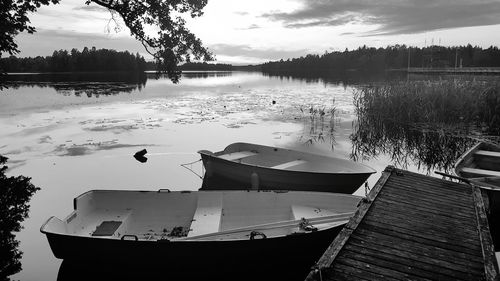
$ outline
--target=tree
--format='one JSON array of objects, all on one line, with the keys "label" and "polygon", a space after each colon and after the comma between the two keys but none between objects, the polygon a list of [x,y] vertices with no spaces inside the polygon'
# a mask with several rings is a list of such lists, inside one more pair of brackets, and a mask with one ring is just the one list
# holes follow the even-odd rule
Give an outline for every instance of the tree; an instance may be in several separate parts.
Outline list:
[{"label": "tree", "polygon": [[18,250],[19,241],[17,241],[13,232],[19,232],[22,228],[21,222],[28,217],[29,209],[29,203],[30,199],[40,188],[33,185],[28,177],[20,176],[15,177],[11,176],[9,177],[4,174],[8,167],[4,165],[8,159],[0,155],[0,258],[0,281],[9,280],[8,276],[16,273],[21,270],[21,265],[20,260],[22,256],[22,252]]},{"label": "tree", "polygon": [[7,0],[2,0],[0,7],[0,53],[6,52],[12,55],[19,52],[17,44],[15,43],[14,38],[18,33],[26,31],[31,34],[31,33],[35,32],[35,28],[29,25],[30,22],[27,13],[34,12],[42,5],[57,4],[60,0],[27,0],[23,1]]},{"label": "tree", "polygon": [[[181,72],[177,66],[183,62],[189,62],[193,59],[207,61],[213,60],[213,56],[202,44],[201,40],[188,30],[185,26],[185,21],[181,16],[188,13],[192,18],[202,16],[202,9],[207,5],[207,0],[86,0],[87,5],[94,3],[108,9],[116,23],[117,17],[121,17],[133,36],[142,43],[145,48],[155,59],[158,71],[166,74],[174,83],[178,82]],[[19,32],[26,32],[31,33],[35,32],[35,28],[29,25],[28,13],[34,12],[43,5],[58,4],[60,0],[2,0],[0,7],[0,52],[6,52],[12,55],[19,52],[18,47],[13,39]],[[148,33],[151,27],[157,31],[152,34]]]}]

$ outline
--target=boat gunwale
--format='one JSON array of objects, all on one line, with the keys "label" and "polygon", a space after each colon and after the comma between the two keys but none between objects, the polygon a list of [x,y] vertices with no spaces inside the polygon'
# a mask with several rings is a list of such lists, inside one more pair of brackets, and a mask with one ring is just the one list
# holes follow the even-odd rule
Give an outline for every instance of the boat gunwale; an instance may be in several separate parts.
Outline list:
[{"label": "boat gunwale", "polygon": [[50,216],[42,225],[40,228],[40,232],[44,234],[53,233],[55,232],[50,232],[45,229],[48,224],[51,220],[56,219],[61,220],[58,217],[54,216]]},{"label": "boat gunwale", "polygon": [[[482,150],[499,152],[495,150],[482,149],[484,145],[485,147],[491,146],[499,146],[497,145],[492,143],[480,141],[469,149],[458,158],[455,163],[453,169],[453,171],[456,176],[460,176],[461,168],[468,167],[463,163],[467,160],[473,157],[475,152],[475,151]],[[475,178],[473,177],[465,177],[468,178]],[[476,177],[479,178],[484,178],[482,177]],[[485,177],[489,177],[491,176],[487,176]]]},{"label": "boat gunwale", "polygon": [[466,160],[471,158],[474,152],[475,151],[479,150],[479,149],[483,144],[483,142],[479,142],[469,149],[459,157],[455,163],[454,168],[453,166],[453,171],[456,176],[461,176],[461,168],[465,167],[464,166],[464,163]]},{"label": "boat gunwale", "polygon": [[[212,243],[217,242],[221,243],[236,242],[241,242],[259,240],[282,239],[292,236],[301,235],[305,235],[313,233],[321,233],[329,231],[339,227],[343,227],[350,220],[346,218],[345,222],[334,225],[320,229],[316,231],[310,232],[296,232],[284,235],[273,236],[269,236],[263,239],[216,239],[212,240],[194,239],[181,239],[177,238],[169,239],[143,240],[145,239],[132,240],[128,240],[120,238],[115,238],[108,236],[93,236],[73,234],[65,233],[53,232],[45,230],[40,230],[43,234],[47,235],[51,235],[60,236],[71,238],[81,238],[94,240],[94,239],[110,241],[124,241],[138,243],[170,243],[174,242],[191,243],[193,242],[198,243]],[[53,215],[51,218],[60,219],[54,216]]]}]

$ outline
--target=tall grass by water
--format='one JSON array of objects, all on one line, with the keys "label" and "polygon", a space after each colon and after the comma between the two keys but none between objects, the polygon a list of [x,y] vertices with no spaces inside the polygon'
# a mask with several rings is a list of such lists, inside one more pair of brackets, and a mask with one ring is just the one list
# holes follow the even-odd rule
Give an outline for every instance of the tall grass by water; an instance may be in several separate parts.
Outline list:
[{"label": "tall grass by water", "polygon": [[414,164],[419,168],[429,171],[437,169],[449,171],[459,156],[478,141],[486,141],[499,144],[500,138],[500,82],[494,80],[480,81],[476,80],[455,79],[435,81],[411,81],[380,85],[361,87],[354,92],[354,101],[357,117],[351,139],[353,146],[351,157],[354,159],[376,157],[382,154],[388,154],[393,164],[405,168],[410,164]]},{"label": "tall grass by water", "polygon": [[452,80],[400,82],[391,84],[363,87],[354,92],[354,103],[358,116],[363,117],[370,115],[397,123],[410,124],[429,128],[429,126],[441,129],[446,128],[454,128],[458,127],[479,130],[483,133],[500,136],[500,80],[493,80],[481,81],[475,80],[456,79]]}]

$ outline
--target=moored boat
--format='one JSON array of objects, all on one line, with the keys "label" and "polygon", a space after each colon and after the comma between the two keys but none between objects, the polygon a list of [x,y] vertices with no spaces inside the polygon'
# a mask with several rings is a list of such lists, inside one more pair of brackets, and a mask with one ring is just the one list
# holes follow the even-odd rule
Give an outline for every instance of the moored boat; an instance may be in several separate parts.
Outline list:
[{"label": "moored boat", "polygon": [[460,177],[468,179],[486,189],[500,190],[500,147],[496,145],[484,142],[480,142],[462,155],[456,163],[455,168],[455,174]]},{"label": "moored boat", "polygon": [[489,226],[495,247],[495,251],[500,251],[500,225],[499,221],[500,215],[500,146],[493,144],[484,142],[480,142],[470,149],[459,158],[455,165],[455,174],[460,177],[465,179],[470,183],[483,189],[483,194],[487,195],[488,217]]},{"label": "moored boat", "polygon": [[365,165],[344,159],[319,155],[287,149],[247,143],[233,143],[223,150],[215,153],[205,150],[197,151],[201,156],[205,170],[204,180],[202,190],[225,189],[237,189],[246,188],[250,189],[299,190],[344,193],[351,194],[359,188],[375,170]]},{"label": "moored boat", "polygon": [[57,258],[70,260],[113,261],[158,261],[166,268],[201,263],[205,266],[212,263],[216,266],[240,266],[260,264],[265,265],[288,265],[295,264],[308,267],[313,265],[336,235],[353,214],[361,197],[344,194],[314,192],[254,191],[198,191],[192,192],[95,190],[83,194],[74,199],[74,210],[63,220],[52,216],[40,229],[46,235],[53,253]]}]

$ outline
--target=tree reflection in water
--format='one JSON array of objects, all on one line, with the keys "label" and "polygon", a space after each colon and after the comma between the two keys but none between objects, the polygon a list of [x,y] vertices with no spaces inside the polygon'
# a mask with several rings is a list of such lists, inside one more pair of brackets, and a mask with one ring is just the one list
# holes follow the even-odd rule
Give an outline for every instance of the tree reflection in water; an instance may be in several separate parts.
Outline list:
[{"label": "tree reflection in water", "polygon": [[123,93],[130,93],[136,90],[141,90],[145,87],[148,76],[144,73],[128,73],[56,73],[32,74],[28,74],[8,75],[3,77],[2,83],[9,88],[17,89],[21,87],[28,87],[53,88],[56,92],[66,96],[74,95],[80,97],[80,96],[95,97],[111,95],[115,95]]},{"label": "tree reflection in water", "polygon": [[15,239],[14,232],[18,232],[22,229],[21,222],[28,217],[29,209],[29,202],[34,193],[40,189],[29,182],[30,178],[23,176],[6,176],[5,172],[8,168],[5,164],[8,158],[4,157],[0,155],[0,258],[0,280],[9,280],[9,276],[21,271],[22,266],[20,260],[22,256],[22,252],[18,250],[19,241]]}]

